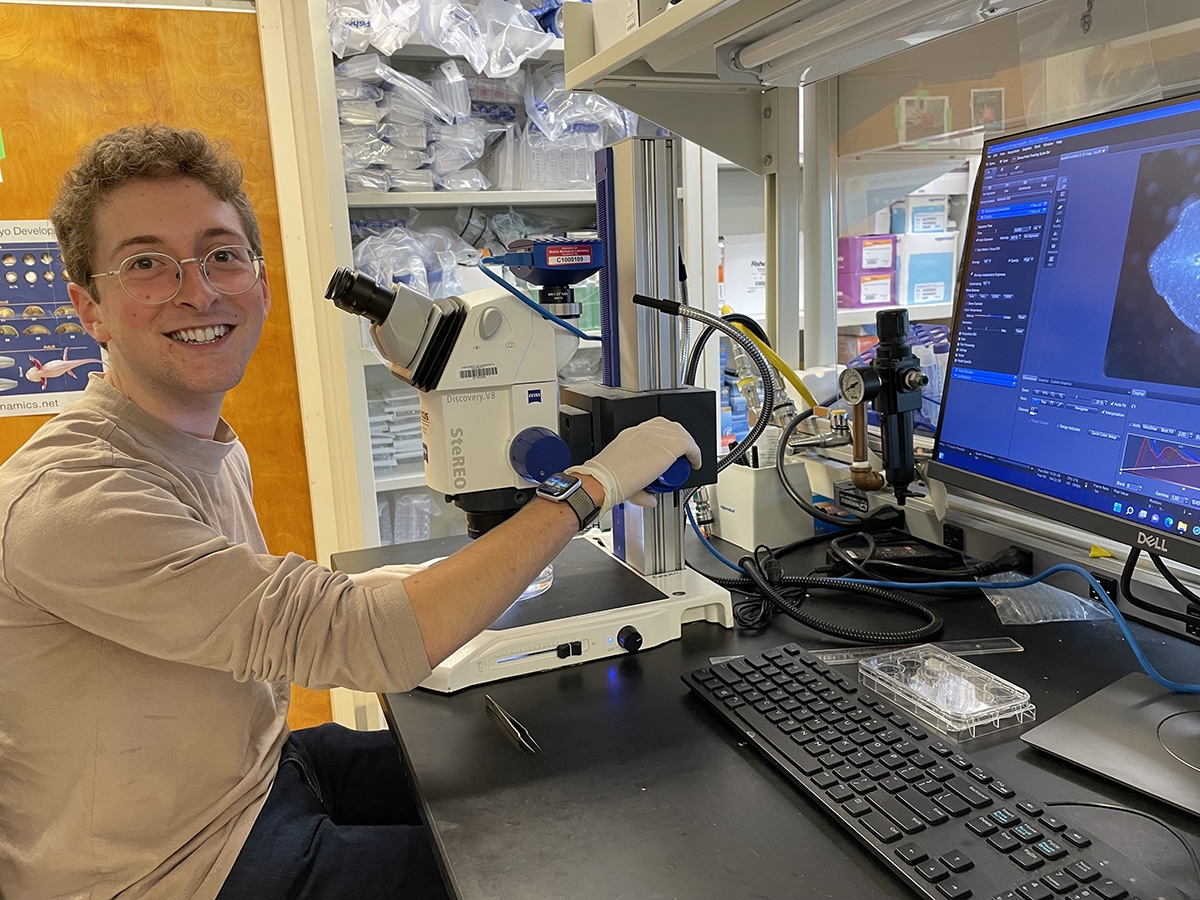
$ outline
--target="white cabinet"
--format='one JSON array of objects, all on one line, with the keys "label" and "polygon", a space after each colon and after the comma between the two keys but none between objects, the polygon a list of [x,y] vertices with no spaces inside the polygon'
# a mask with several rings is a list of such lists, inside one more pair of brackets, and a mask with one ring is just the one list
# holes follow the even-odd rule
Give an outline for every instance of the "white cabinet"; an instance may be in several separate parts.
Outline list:
[{"label": "white cabinet", "polygon": [[[371,487],[362,492],[363,545],[371,546],[466,532],[462,512],[425,487],[417,391],[392,376],[372,346],[364,322],[358,322],[359,346],[347,356],[347,379],[355,389],[348,402],[360,407],[355,416],[355,442],[368,444],[368,453],[359,453],[359,466],[368,468],[358,481]],[[595,197],[593,188],[583,186],[576,190],[549,190],[334,192],[331,198],[331,228],[344,234],[346,246],[352,244],[353,222],[393,220],[412,208],[419,212],[413,226],[419,231],[435,225],[453,228],[460,208],[485,216],[510,209],[553,221],[564,230],[593,229],[595,222]],[[443,52],[413,39],[388,61],[397,71],[410,72],[448,58]],[[465,292],[491,284],[473,268],[460,266],[455,270]],[[563,59],[561,38],[539,57],[525,62],[526,69]],[[335,59],[328,54],[323,77],[331,78]],[[328,158],[331,170],[341,169],[341,154]],[[465,62],[459,62],[464,74],[471,71]],[[339,265],[351,265],[350,258],[341,258]]]}]

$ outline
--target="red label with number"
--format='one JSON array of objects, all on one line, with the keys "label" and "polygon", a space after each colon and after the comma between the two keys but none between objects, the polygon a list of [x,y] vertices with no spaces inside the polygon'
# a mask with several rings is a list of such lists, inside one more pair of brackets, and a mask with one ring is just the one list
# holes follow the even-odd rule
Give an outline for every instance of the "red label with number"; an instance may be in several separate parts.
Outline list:
[{"label": "red label with number", "polygon": [[579,245],[563,245],[547,246],[546,251],[546,265],[551,266],[586,265],[592,265],[592,246],[585,244]]}]

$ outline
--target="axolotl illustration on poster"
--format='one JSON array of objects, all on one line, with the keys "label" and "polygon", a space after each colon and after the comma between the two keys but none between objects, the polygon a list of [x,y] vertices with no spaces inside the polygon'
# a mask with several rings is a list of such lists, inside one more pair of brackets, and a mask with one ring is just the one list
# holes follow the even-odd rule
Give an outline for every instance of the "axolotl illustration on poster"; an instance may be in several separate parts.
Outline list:
[{"label": "axolotl illustration on poster", "polygon": [[104,371],[99,344],[85,332],[70,301],[66,286],[67,278],[51,223],[44,220],[0,221],[0,412],[0,416],[54,414],[82,393],[89,373]]}]

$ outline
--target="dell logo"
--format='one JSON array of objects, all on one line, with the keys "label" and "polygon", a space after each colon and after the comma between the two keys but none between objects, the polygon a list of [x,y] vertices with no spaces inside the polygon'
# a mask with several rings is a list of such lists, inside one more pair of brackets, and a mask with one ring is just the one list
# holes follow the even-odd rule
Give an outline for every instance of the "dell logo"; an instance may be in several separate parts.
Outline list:
[{"label": "dell logo", "polygon": [[1161,552],[1163,554],[1168,554],[1167,544],[1164,537],[1148,534],[1139,530],[1136,545]]}]

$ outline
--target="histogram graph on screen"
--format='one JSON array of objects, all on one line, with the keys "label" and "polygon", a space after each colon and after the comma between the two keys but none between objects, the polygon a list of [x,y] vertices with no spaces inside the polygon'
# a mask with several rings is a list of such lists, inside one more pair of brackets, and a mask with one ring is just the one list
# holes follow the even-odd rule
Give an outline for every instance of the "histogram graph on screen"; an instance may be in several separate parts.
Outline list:
[{"label": "histogram graph on screen", "polygon": [[1130,435],[1127,440],[1121,473],[1156,479],[1175,485],[1200,489],[1200,447],[1180,443]]}]

